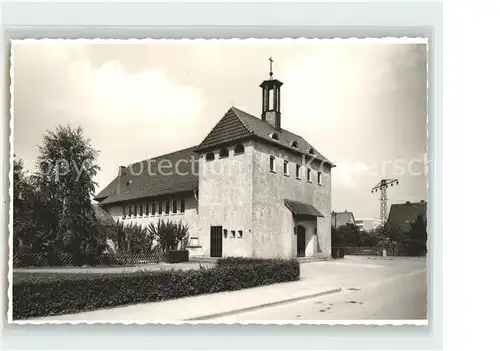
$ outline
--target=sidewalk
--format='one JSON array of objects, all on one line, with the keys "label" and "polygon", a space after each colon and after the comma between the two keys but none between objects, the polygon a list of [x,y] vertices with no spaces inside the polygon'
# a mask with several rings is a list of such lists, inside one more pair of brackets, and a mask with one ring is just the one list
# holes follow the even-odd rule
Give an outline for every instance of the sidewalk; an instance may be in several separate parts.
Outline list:
[{"label": "sidewalk", "polygon": [[322,279],[302,278],[301,281],[276,284],[254,288],[228,292],[216,293],[159,302],[132,305],[66,315],[36,318],[30,319],[26,321],[42,321],[46,322],[59,321],[86,321],[99,322],[112,321],[116,322],[125,321],[129,323],[147,323],[170,322],[190,320],[202,320],[206,318],[220,317],[229,314],[282,303],[304,298],[342,291],[339,286]]}]

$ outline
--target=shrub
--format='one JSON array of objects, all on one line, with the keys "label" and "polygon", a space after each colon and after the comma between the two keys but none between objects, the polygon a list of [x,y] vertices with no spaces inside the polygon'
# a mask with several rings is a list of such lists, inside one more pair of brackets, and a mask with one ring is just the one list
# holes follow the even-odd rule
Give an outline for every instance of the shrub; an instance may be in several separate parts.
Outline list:
[{"label": "shrub", "polygon": [[236,290],[281,282],[294,281],[300,278],[300,268],[297,260],[267,260],[263,262],[252,261],[248,264],[237,258],[240,263],[232,264],[226,259],[223,263],[210,268],[204,269],[183,271],[179,270],[143,271],[133,273],[97,274],[88,273],[80,274],[15,274],[13,285],[13,315],[14,319],[65,314],[137,303],[153,302],[202,294]]}]

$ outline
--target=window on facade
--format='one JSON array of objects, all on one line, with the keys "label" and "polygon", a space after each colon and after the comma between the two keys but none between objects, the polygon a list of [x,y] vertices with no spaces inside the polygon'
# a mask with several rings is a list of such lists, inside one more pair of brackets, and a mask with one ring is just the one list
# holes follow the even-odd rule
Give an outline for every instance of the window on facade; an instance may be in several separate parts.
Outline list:
[{"label": "window on facade", "polygon": [[293,141],[292,143],[292,147],[297,148],[298,148],[298,144],[297,141]]},{"label": "window on facade", "polygon": [[242,238],[243,234],[243,231],[242,230],[238,230],[238,237],[241,238]]},{"label": "window on facade", "polygon": [[208,152],[206,155],[206,159],[207,161],[211,161],[214,160],[215,157],[213,152]]},{"label": "window on facade", "polygon": [[133,214],[135,218],[138,214],[138,210],[137,212],[138,208],[137,204],[135,204],[134,207]]},{"label": "window on facade", "polygon": [[300,179],[300,165],[296,165],[296,178]]},{"label": "window on facade", "polygon": [[145,214],[146,216],[149,215],[150,206],[149,203],[146,203],[145,206]]},{"label": "window on facade", "polygon": [[124,219],[126,216],[126,206],[122,206],[122,218]]},{"label": "window on facade", "polygon": [[184,213],[185,211],[185,199],[181,199],[180,202],[180,213]]},{"label": "window on facade", "polygon": [[311,169],[308,168],[307,171],[307,181],[310,182],[311,182]]},{"label": "window on facade", "polygon": [[160,214],[160,216],[163,212],[163,201],[159,201],[158,206],[158,214]]},{"label": "window on facade", "polygon": [[128,216],[131,217],[132,215],[132,209],[133,211],[132,205],[129,205],[128,208]]},{"label": "window on facade", "polygon": [[226,230],[228,229],[224,229],[223,233],[224,231],[224,238],[227,238],[228,231]]},{"label": "window on facade", "polygon": [[321,185],[322,183],[322,174],[323,173],[319,172],[317,174],[317,183]]},{"label": "window on facade", "polygon": [[314,233],[316,236],[317,232],[317,227],[315,227],[314,229]]},{"label": "window on facade", "polygon": [[240,154],[244,153],[244,146],[242,144],[238,144],[237,146],[236,144],[235,151],[234,149],[235,154]]},{"label": "window on facade", "polygon": [[175,215],[177,212],[177,200],[173,200],[172,203],[172,211]]},{"label": "window on facade", "polygon": [[271,138],[275,140],[279,140],[279,135],[277,133],[273,133],[271,136]]},{"label": "window on facade", "polygon": [[284,160],[284,173],[285,175],[289,175],[289,162],[286,160]]},{"label": "window on facade", "polygon": [[229,156],[229,152],[227,148],[222,148],[219,153],[219,158],[224,158]]},{"label": "window on facade", "polygon": [[274,156],[270,156],[270,171],[275,172],[275,158]]},{"label": "window on facade", "polygon": [[151,214],[154,215],[156,214],[156,204],[154,201],[151,205]]},{"label": "window on facade", "polygon": [[235,230],[231,230],[231,237],[234,238],[235,238],[236,234]]},{"label": "window on facade", "polygon": [[144,211],[143,204],[140,204],[139,207],[139,215],[142,216],[143,216]]},{"label": "window on facade", "polygon": [[169,214],[170,210],[170,201],[168,198],[165,203],[165,210],[166,214]]}]

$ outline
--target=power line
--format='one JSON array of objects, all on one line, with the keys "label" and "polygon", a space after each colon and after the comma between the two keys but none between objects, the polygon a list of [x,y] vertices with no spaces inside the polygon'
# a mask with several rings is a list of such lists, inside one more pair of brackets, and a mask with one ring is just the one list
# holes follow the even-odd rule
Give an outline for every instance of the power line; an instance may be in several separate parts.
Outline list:
[{"label": "power line", "polygon": [[380,190],[381,195],[380,198],[380,218],[382,221],[382,225],[385,225],[387,218],[387,188],[390,186],[394,186],[394,184],[398,185],[400,180],[396,179],[383,179],[373,187],[371,191],[372,193],[377,192]]}]

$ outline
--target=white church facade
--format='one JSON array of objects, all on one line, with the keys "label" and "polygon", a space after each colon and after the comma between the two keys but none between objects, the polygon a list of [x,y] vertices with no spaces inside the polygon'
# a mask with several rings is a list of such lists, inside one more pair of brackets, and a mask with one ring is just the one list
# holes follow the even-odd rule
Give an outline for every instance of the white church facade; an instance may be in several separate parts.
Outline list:
[{"label": "white church facade", "polygon": [[189,148],[121,167],[118,176],[94,198],[100,206],[111,214],[115,220],[137,223],[145,226],[162,218],[189,224],[190,247],[191,255],[217,257],[240,256],[246,257],[287,258],[307,256],[331,256],[331,171],[336,166],[303,138],[282,128],[280,107],[282,82],[272,77],[272,71],[269,79],[262,82],[262,111],[260,119],[232,106],[200,144]]}]

